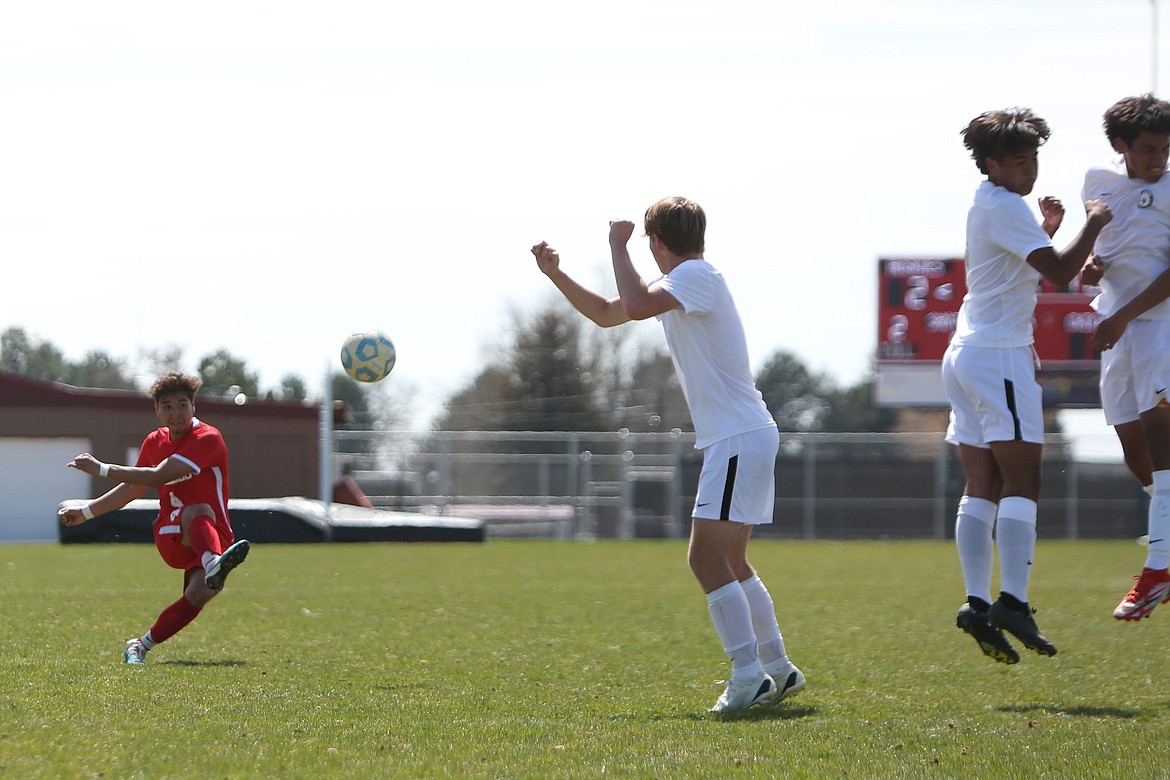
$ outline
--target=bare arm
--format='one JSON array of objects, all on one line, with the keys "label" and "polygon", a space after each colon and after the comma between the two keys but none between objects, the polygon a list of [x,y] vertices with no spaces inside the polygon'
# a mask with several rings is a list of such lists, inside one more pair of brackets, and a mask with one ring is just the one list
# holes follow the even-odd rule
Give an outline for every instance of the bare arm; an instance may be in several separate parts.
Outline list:
[{"label": "bare arm", "polygon": [[662,314],[679,306],[678,300],[666,290],[658,287],[651,289],[634,268],[627,246],[628,241],[632,234],[634,226],[632,222],[624,221],[612,221],[610,225],[610,241],[613,266],[621,304],[629,318],[635,320],[642,320]]},{"label": "bare arm", "polygon": [[[146,492],[147,487],[123,483],[120,483],[109,491],[85,505],[91,515],[95,516],[119,509]],[[61,507],[58,511],[59,521],[68,526],[78,525],[89,519],[84,512],[82,506]]]},{"label": "bare arm", "polygon": [[[77,525],[94,516],[118,509],[144,494],[149,487],[155,487],[193,473],[194,469],[191,465],[177,458],[167,458],[155,467],[140,467],[103,463],[89,453],[81,453],[66,465],[93,476],[103,476],[120,483],[109,491],[82,507],[64,507],[58,510],[59,520],[66,525]],[[89,512],[88,517],[83,509]]]},{"label": "bare arm", "polygon": [[1124,333],[1129,323],[1154,306],[1170,297],[1170,269],[1167,269],[1137,295],[1112,315],[1102,320],[1093,336],[1093,346],[1100,350],[1107,350],[1114,346]]},{"label": "bare arm", "polygon": [[1059,252],[1050,247],[1034,250],[1028,257],[1026,261],[1046,278],[1054,283],[1062,286],[1070,282],[1082,269],[1102,228],[1113,218],[1107,205],[1102,201],[1093,200],[1086,203],[1087,219],[1080,232],[1066,248]]},{"label": "bare arm", "polygon": [[597,324],[603,327],[611,327],[630,321],[618,298],[608,298],[583,286],[560,269],[558,252],[544,241],[531,248],[540,270],[553,282],[566,298],[578,311]]},{"label": "bare arm", "polygon": [[94,476],[102,476],[118,482],[125,483],[146,488],[162,485],[195,472],[194,468],[188,463],[178,458],[167,458],[154,467],[140,467],[103,463],[88,453],[82,453],[67,464],[69,468],[74,468]]}]

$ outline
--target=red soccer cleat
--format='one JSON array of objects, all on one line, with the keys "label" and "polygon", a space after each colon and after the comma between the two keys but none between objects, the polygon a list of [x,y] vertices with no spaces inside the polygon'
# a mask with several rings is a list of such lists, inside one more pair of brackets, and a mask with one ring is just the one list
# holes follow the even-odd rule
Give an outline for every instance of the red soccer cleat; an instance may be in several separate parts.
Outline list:
[{"label": "red soccer cleat", "polygon": [[1170,571],[1144,568],[1142,573],[1135,578],[1137,582],[1116,608],[1113,615],[1117,620],[1135,621],[1147,617],[1159,603],[1170,601]]}]

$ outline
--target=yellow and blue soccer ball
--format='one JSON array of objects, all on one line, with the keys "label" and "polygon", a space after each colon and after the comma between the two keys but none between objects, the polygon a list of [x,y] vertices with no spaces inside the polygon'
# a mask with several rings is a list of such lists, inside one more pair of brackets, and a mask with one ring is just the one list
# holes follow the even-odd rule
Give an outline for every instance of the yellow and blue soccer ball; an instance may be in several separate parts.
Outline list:
[{"label": "yellow and blue soccer ball", "polygon": [[396,350],[392,341],[379,329],[351,334],[343,344],[340,355],[342,365],[346,373],[354,380],[368,383],[377,382],[389,375],[396,362]]}]

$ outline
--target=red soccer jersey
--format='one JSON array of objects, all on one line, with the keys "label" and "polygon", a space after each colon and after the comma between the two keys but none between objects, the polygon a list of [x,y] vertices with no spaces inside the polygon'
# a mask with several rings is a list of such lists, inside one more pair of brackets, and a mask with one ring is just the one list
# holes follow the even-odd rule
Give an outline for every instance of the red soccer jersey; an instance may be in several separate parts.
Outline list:
[{"label": "red soccer jersey", "polygon": [[229,495],[228,460],[226,445],[219,430],[195,418],[190,432],[176,441],[170,441],[167,427],[156,428],[144,439],[136,465],[142,467],[152,467],[171,457],[179,459],[193,468],[195,473],[157,488],[160,500],[160,513],[156,523],[179,523],[179,514],[184,506],[203,503],[211,506],[214,513],[214,521],[220,537],[228,545],[234,538],[227,510]]}]

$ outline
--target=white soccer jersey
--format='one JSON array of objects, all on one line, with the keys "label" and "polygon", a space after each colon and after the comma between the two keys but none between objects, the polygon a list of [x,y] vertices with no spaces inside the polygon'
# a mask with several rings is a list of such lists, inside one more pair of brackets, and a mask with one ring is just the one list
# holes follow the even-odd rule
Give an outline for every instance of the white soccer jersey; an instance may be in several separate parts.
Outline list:
[{"label": "white soccer jersey", "polygon": [[723,276],[705,260],[691,258],[651,284],[666,289],[682,305],[659,316],[696,432],[696,448],[701,449],[725,438],[775,424],[753,380],[742,321]]},{"label": "white soccer jersey", "polygon": [[957,346],[1017,347],[1033,344],[1033,317],[1040,274],[1025,261],[1034,250],[1052,246],[1051,241],[1021,196],[985,180],[977,190],[967,221],[966,278],[968,290],[961,305],[951,343]]},{"label": "white soccer jersey", "polygon": [[[1128,176],[1123,156],[1105,163],[1094,167],[1087,172],[1082,193],[1083,200],[1101,199],[1108,205],[1113,215],[1112,221],[1101,230],[1094,247],[1094,252],[1104,266],[1105,272],[1100,284],[1102,291],[1092,302],[1093,307],[1103,316],[1110,316],[1144,289],[1158,276],[1170,267],[1170,174],[1153,184]],[[1145,319],[1170,319],[1170,299],[1156,305],[1140,316]]]}]

